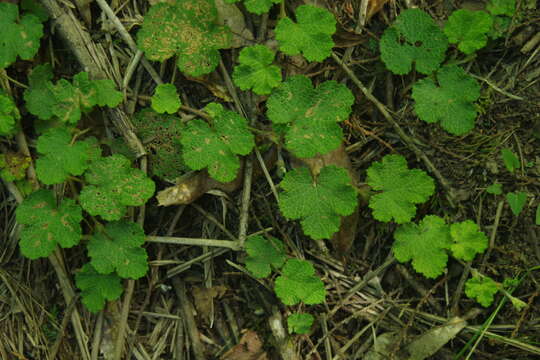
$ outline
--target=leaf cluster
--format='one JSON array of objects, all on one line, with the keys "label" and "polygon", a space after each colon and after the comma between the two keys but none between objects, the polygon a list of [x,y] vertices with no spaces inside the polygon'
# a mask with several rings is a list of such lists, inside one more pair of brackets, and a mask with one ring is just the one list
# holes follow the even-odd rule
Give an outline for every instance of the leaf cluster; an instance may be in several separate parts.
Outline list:
[{"label": "leaf cluster", "polygon": [[61,79],[53,85],[52,80],[53,76],[51,67],[48,63],[35,67],[29,77],[29,88],[25,90],[24,97],[28,111],[43,120],[48,120],[54,117],[63,123],[76,125],[80,119],[82,114],[88,112],[95,106],[103,106],[114,107],[120,104],[123,99],[123,94],[115,89],[115,85],[110,79],[96,80],[90,80],[87,72],[82,72],[74,75],[72,83],[65,79]]}]

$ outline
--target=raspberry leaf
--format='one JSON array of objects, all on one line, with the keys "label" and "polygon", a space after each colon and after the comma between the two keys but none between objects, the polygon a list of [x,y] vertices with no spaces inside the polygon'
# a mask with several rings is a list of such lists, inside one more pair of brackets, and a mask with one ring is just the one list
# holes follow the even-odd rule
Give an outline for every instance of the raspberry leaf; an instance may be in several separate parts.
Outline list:
[{"label": "raspberry leaf", "polygon": [[312,264],[308,261],[296,259],[289,259],[282,269],[282,274],[275,281],[275,293],[285,305],[294,305],[300,302],[310,305],[324,303],[326,292],[323,281],[315,275],[315,270]]},{"label": "raspberry leaf", "polygon": [[107,274],[100,274],[89,263],[84,265],[80,271],[78,271],[75,277],[76,286],[81,290],[82,302],[88,310],[95,313],[103,309],[106,301],[111,301],[120,298],[123,291],[123,288],[121,282],[122,279],[115,273]]},{"label": "raspberry leaf", "polygon": [[403,263],[412,260],[412,266],[418,272],[429,278],[435,278],[444,272],[448,259],[447,250],[452,244],[449,228],[440,217],[430,215],[425,217],[419,224],[409,223],[399,226],[394,233],[394,237],[395,241],[392,248],[397,260]]},{"label": "raspberry leaf", "polygon": [[347,119],[351,112],[351,107],[354,102],[354,97],[347,87],[332,80],[321,83],[317,88],[313,88],[311,81],[307,77],[300,75],[290,77],[273,91],[267,102],[267,115],[274,124],[289,124],[285,137],[285,146],[298,157],[303,158],[313,157],[319,154],[325,154],[339,147],[343,137],[342,131],[338,123]]},{"label": "raspberry leaf", "polygon": [[487,249],[488,243],[488,237],[479,229],[477,224],[470,220],[467,220],[462,222],[453,224],[450,225],[450,232],[453,242],[450,248],[454,257],[466,261],[472,261],[476,255],[482,253]]},{"label": "raspberry leaf", "polygon": [[302,53],[305,58],[309,61],[321,61],[330,56],[334,44],[332,37],[336,30],[336,21],[333,14],[325,9],[310,5],[301,5],[296,10],[296,15],[297,23],[286,17],[281,19],[278,23],[275,29],[276,38],[279,43],[279,49],[287,55],[296,55]]},{"label": "raspberry leaf", "polygon": [[308,168],[303,167],[287,172],[279,186],[285,191],[280,194],[279,207],[282,213],[287,219],[300,220],[304,233],[314,239],[328,239],[339,229],[341,217],[352,214],[357,206],[357,194],[351,184],[351,180],[346,170],[335,166],[328,166],[323,168],[317,178],[313,179]]},{"label": "raspberry leaf", "polygon": [[437,82],[430,78],[425,78],[418,81],[413,85],[412,97],[415,101],[414,109],[420,119],[429,123],[439,122],[443,129],[454,135],[462,135],[468,132],[474,128],[477,111],[473,102],[479,98],[480,94],[480,87],[476,81],[461,68],[456,66],[445,66],[436,73]]},{"label": "raspberry leaf", "polygon": [[139,46],[150,60],[162,62],[167,59],[177,55],[177,65],[181,71],[192,76],[200,76],[209,73],[215,69],[220,59],[219,49],[228,48],[231,37],[230,31],[227,27],[216,25],[217,13],[214,1],[210,0],[171,0],[170,2],[154,4],[145,16],[142,26],[137,35],[137,41]]},{"label": "raspberry leaf", "polygon": [[444,28],[444,32],[447,36],[450,43],[457,44],[459,50],[466,54],[471,54],[485,46],[487,42],[487,34],[491,29],[493,24],[493,20],[491,16],[485,12],[481,11],[473,11],[465,9],[461,9],[454,12],[450,15]]},{"label": "raspberry leaf", "polygon": [[285,248],[283,242],[273,237],[267,238],[260,236],[254,236],[248,238],[246,242],[246,251],[248,255],[245,260],[246,267],[256,278],[263,278],[270,275],[272,267],[276,269],[280,269],[286,261],[285,252]]},{"label": "raspberry leaf", "polygon": [[38,138],[37,143],[37,150],[41,155],[36,161],[36,170],[39,180],[47,185],[58,184],[64,182],[70,175],[77,176],[82,175],[89,165],[91,161],[98,159],[101,155],[101,151],[95,138],[89,138],[82,141],[78,141],[72,142],[72,137],[69,131],[64,127],[49,129]]},{"label": "raspberry leaf", "polygon": [[474,299],[483,306],[488,307],[492,304],[494,300],[494,296],[499,289],[499,284],[489,277],[485,276],[477,276],[469,279],[465,284],[465,293],[469,298]]},{"label": "raspberry leaf", "polygon": [[415,216],[416,210],[415,204],[424,203],[433,193],[435,188],[433,179],[420,169],[408,169],[406,160],[403,156],[397,155],[386,155],[381,162],[374,162],[367,171],[367,183],[371,186],[373,190],[380,192],[370,197],[369,206],[373,211],[373,215],[376,220],[387,222],[393,219],[396,223],[400,224],[408,222]]},{"label": "raspberry leaf", "polygon": [[58,206],[52,191],[43,189],[30,194],[19,206],[16,211],[16,216],[17,222],[24,225],[20,235],[20,248],[23,255],[30,259],[35,259],[49,256],[54,250],[57,244],[64,248],[70,248],[79,243],[82,233],[80,222],[82,219],[82,210],[72,199],[64,198]]},{"label": "raspberry leaf", "polygon": [[240,163],[237,155],[246,155],[250,153],[254,145],[254,138],[248,127],[247,120],[236,113],[223,108],[220,104],[210,103],[203,109],[212,117],[211,125],[200,119],[194,119],[188,123],[181,138],[181,143],[183,147],[183,158],[186,165],[195,170],[200,170],[208,166],[208,172],[212,178],[222,182],[229,182],[236,178]]},{"label": "raspberry leaf", "polygon": [[139,206],[145,203],[153,194],[155,190],[155,183],[149,178],[139,169],[132,168],[129,160],[125,156],[117,154],[92,162],[85,176],[87,184],[81,191],[79,200],[81,205],[86,211],[92,215],[99,215],[106,220],[118,220],[125,214],[127,206]]},{"label": "raspberry leaf", "polygon": [[40,40],[43,35],[43,26],[39,18],[32,14],[24,14],[20,15],[17,5],[5,2],[0,2],[0,29],[2,29],[2,36],[0,40],[0,69],[5,68],[15,62],[18,55],[21,59],[28,60],[33,59],[39,48]]},{"label": "raspberry leaf", "polygon": [[52,109],[56,102],[55,96],[52,91],[52,83],[50,82],[53,78],[52,68],[50,64],[43,64],[35,67],[28,77],[29,83],[29,88],[24,90],[24,98],[28,111],[32,114],[37,116],[44,121],[52,118],[54,114]]},{"label": "raspberry leaf", "polygon": [[381,57],[387,68],[395,74],[403,75],[411,72],[413,62],[417,71],[423,74],[429,74],[438,69],[444,59],[448,44],[447,38],[431,17],[425,12],[419,9],[415,8],[403,11],[396,19],[392,26],[388,27],[383,34],[380,40],[380,45]]},{"label": "raspberry leaf", "polygon": [[94,234],[87,245],[88,253],[91,259],[91,263],[98,273],[103,274],[109,274],[116,271],[119,276],[123,278],[128,278],[137,279],[145,275],[148,269],[147,255],[146,251],[142,246],[145,241],[145,235],[143,230],[137,223],[122,221],[108,222],[103,230]]},{"label": "raspberry leaf", "polygon": [[172,84],[159,84],[156,88],[154,95],[152,97],[151,107],[158,113],[166,113],[173,114],[177,112],[181,105],[181,103],[176,87]]},{"label": "raspberry leaf", "polygon": [[288,328],[289,333],[308,334],[314,321],[314,317],[310,314],[306,313],[296,313],[291,315],[287,318]]},{"label": "raspberry leaf", "polygon": [[281,71],[279,67],[275,65],[271,65],[274,59],[275,55],[270,49],[262,45],[254,45],[256,46],[247,47],[242,50],[239,55],[239,64],[234,68],[233,77],[233,81],[240,89],[245,90],[251,89],[257,94],[262,95],[269,94],[281,81]]}]

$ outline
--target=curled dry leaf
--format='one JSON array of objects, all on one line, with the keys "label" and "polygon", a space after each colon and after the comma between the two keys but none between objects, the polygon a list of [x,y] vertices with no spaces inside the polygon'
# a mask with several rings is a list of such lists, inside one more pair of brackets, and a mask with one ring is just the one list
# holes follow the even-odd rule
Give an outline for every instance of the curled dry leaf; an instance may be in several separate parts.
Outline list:
[{"label": "curled dry leaf", "polygon": [[224,354],[219,360],[268,360],[268,356],[262,347],[263,345],[257,333],[251,330],[246,330],[240,340],[240,342]]}]

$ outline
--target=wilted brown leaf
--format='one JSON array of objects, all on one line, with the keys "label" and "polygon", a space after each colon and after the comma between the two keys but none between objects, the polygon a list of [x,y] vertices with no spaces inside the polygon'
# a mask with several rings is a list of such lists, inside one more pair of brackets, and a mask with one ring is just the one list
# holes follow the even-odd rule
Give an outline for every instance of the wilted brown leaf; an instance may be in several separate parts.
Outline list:
[{"label": "wilted brown leaf", "polygon": [[232,348],[223,355],[222,354],[221,360],[268,360],[268,357],[266,353],[262,348],[262,343],[257,333],[251,330],[246,330],[243,335],[239,343]]}]

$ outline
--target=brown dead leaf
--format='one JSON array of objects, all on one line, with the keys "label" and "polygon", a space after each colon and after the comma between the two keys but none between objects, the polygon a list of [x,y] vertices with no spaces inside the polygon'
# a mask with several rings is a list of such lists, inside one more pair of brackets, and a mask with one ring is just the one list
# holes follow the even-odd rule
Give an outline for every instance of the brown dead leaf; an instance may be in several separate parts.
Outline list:
[{"label": "brown dead leaf", "polygon": [[219,360],[268,360],[268,356],[262,348],[262,343],[257,333],[251,330],[245,330],[240,342],[224,354],[222,356]]},{"label": "brown dead leaf", "polygon": [[389,0],[369,0],[368,4],[367,13],[367,20],[368,20],[374,15],[380,11],[383,7]]},{"label": "brown dead leaf", "polygon": [[212,312],[213,299],[217,298],[221,298],[227,290],[226,286],[218,285],[220,286],[209,287],[211,288],[193,286],[192,290],[192,294],[194,299],[194,303],[198,313],[200,317],[205,317]]}]

